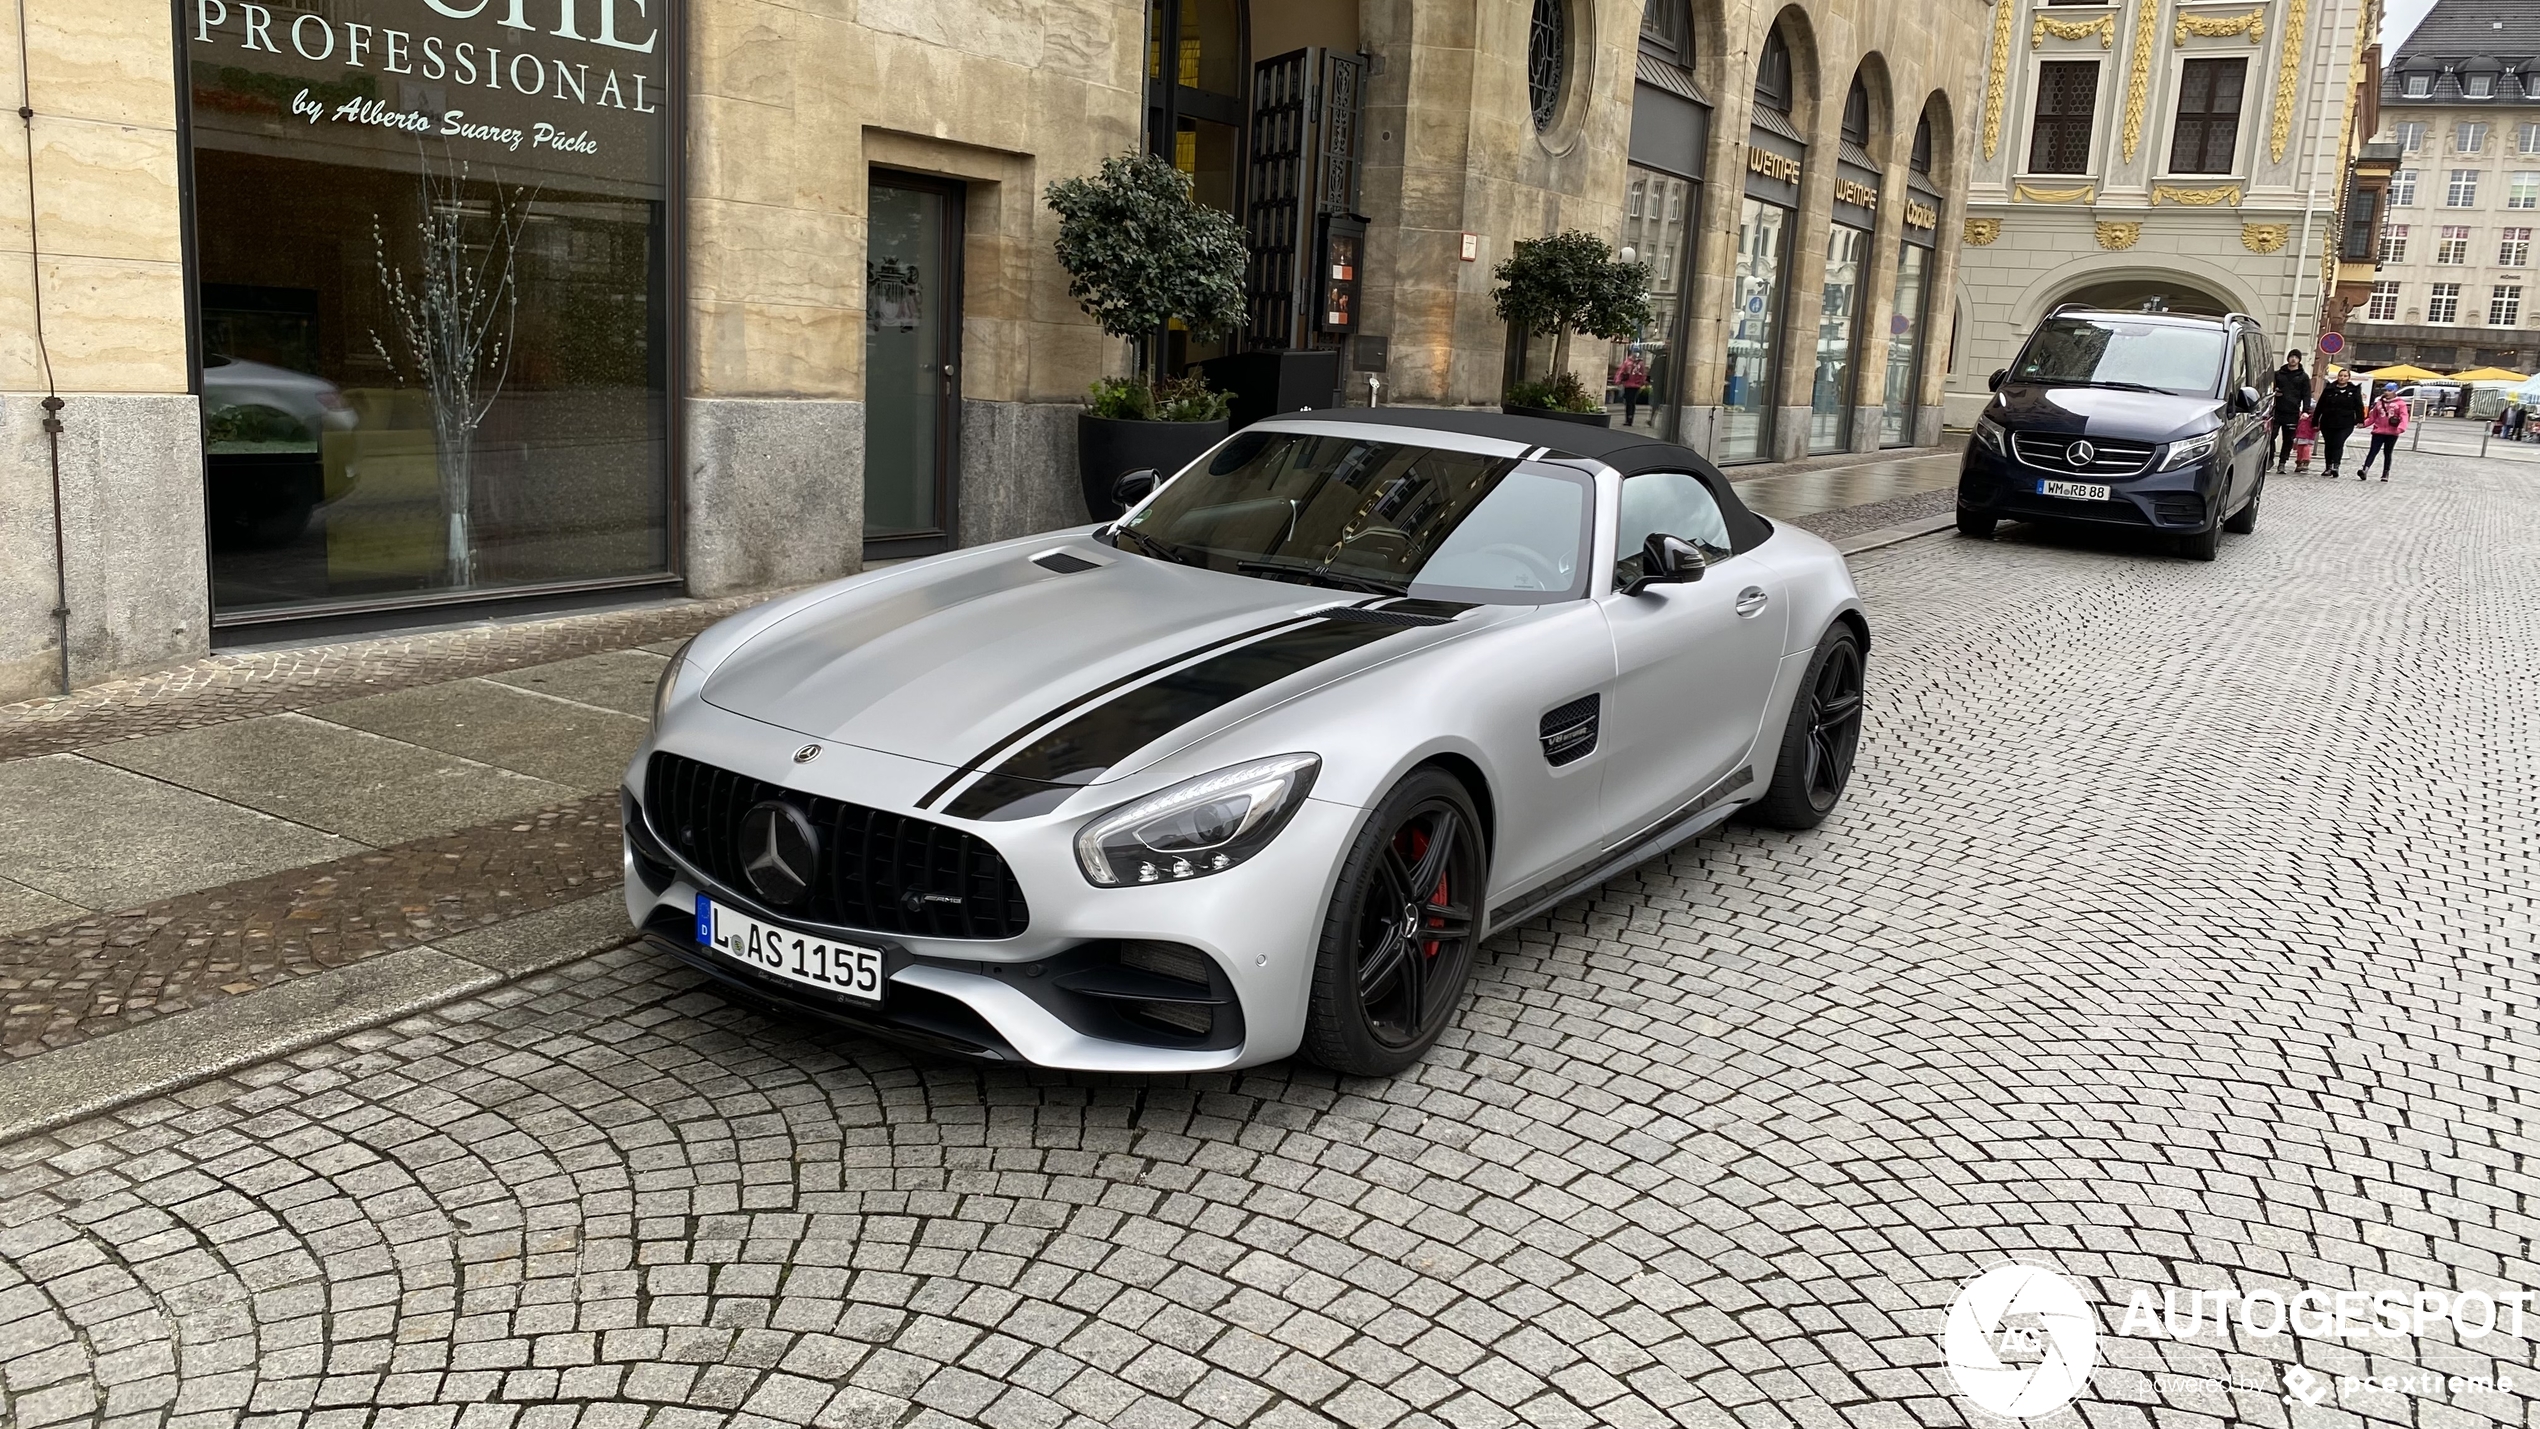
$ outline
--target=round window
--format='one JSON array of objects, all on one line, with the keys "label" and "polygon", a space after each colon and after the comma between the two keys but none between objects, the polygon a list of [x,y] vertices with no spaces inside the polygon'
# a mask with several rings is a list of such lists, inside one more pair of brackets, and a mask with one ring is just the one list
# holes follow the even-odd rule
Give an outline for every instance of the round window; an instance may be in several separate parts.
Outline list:
[{"label": "round window", "polygon": [[1551,128],[1563,96],[1569,42],[1567,0],[1533,0],[1528,53],[1528,83],[1533,123],[1539,131]]}]

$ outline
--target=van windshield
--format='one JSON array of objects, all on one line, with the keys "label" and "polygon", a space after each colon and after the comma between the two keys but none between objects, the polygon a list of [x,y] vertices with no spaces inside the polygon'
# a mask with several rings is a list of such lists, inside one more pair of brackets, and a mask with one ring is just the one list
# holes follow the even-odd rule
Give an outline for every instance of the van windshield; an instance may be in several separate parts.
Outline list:
[{"label": "van windshield", "polygon": [[2055,385],[2095,385],[2203,396],[2215,392],[2229,344],[2222,328],[2126,320],[2122,318],[2073,316],[2049,318],[2030,339],[2012,371],[2010,380]]}]

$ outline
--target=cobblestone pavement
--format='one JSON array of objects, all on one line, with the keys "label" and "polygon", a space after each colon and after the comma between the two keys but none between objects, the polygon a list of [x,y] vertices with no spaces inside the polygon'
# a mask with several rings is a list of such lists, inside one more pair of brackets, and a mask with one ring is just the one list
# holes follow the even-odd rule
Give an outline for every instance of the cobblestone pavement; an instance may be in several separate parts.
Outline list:
[{"label": "cobblestone pavement", "polygon": [[[2100,1306],[2099,1367],[2068,1426],[2536,1423],[2527,1335],[2348,1340],[2119,1330],[2136,1289],[2507,1289],[2537,1286],[2533,1113],[2540,677],[2540,503],[2512,473],[2428,459],[2391,486],[2277,481],[2260,532],[2195,565],[2120,539],[1920,539],[1855,561],[1878,628],[1865,756],[1846,806],[1804,836],[1732,828],[1497,940],[1457,1028],[1424,1067],[1391,1082],[1342,1082],[1302,1069],[1147,1083],[932,1065],[737,1008],[634,948],[0,1150],[0,1419],[14,1424],[1051,1426],[2000,1424],[1955,1395],[1935,1338],[1962,1278],[2013,1255],[2063,1270]],[[2509,1373],[2514,1390],[2351,1391],[2290,1405],[2278,1374],[2292,1358],[2323,1374]]]}]

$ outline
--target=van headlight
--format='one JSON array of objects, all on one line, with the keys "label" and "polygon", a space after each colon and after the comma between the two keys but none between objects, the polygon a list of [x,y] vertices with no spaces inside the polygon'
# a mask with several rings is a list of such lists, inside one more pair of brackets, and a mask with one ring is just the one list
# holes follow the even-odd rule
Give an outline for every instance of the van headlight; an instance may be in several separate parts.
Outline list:
[{"label": "van headlight", "polygon": [[1266,847],[1303,804],[1320,767],[1317,755],[1289,754],[1240,764],[1180,783],[1092,820],[1076,835],[1075,848],[1083,874],[1096,886],[1119,887],[1181,881],[1231,869]]},{"label": "van headlight", "polygon": [[2218,431],[2172,443],[2156,470],[2165,472],[2200,463],[2214,450],[2220,435]]},{"label": "van headlight", "polygon": [[1973,428],[1973,439],[1981,446],[1999,456],[2007,456],[2006,428],[1988,412],[1979,417]]}]

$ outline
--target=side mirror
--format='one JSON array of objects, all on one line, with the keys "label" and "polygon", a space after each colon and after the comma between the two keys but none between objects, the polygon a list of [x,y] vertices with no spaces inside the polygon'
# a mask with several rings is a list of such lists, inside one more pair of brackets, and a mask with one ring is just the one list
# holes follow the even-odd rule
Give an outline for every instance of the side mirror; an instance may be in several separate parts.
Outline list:
[{"label": "side mirror", "polygon": [[1988,389],[1997,391],[2006,379],[2008,375],[2007,369],[1997,369],[1989,375],[1987,382]]},{"label": "side mirror", "polygon": [[1114,479],[1111,491],[1113,501],[1125,510],[1143,500],[1154,491],[1160,482],[1159,472],[1151,467],[1125,473]]},{"label": "side mirror", "polygon": [[1625,587],[1624,594],[1637,596],[1653,585],[1687,583],[1700,580],[1708,563],[1699,548],[1678,537],[1664,533],[1651,533],[1645,540],[1642,553],[1642,572]]},{"label": "side mirror", "polygon": [[2235,411],[2243,414],[2255,412],[2259,409],[2261,398],[2259,391],[2254,387],[2244,385],[2238,388],[2233,396],[2233,407]]}]

